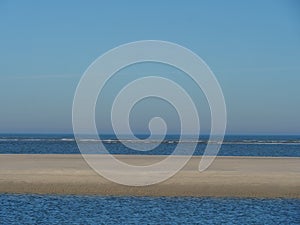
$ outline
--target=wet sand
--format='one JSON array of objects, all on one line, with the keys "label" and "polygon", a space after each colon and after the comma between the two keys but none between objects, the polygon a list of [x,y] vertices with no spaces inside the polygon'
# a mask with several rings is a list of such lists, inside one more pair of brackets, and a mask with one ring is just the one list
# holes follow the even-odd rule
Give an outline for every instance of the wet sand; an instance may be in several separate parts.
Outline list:
[{"label": "wet sand", "polygon": [[[244,157],[217,157],[211,166],[205,171],[201,173],[197,171],[200,157],[193,157],[181,171],[171,178],[161,183],[153,185],[141,187],[131,187],[117,184],[107,180],[99,175],[91,169],[84,160],[81,155],[75,155],[45,154],[41,155],[35,154],[0,154],[0,193],[27,193],[46,194],[113,195],[140,196],[203,196],[226,197],[277,197],[300,198],[300,158]],[[165,156],[139,156],[121,155],[117,157],[126,162],[136,165],[144,165],[161,160]],[[101,160],[105,163],[105,154]]]}]

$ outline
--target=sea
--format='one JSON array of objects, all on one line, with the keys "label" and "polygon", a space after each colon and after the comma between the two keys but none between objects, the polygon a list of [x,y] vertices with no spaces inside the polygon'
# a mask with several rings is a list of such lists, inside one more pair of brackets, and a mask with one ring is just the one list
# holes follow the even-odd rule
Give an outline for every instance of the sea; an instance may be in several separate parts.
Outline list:
[{"label": "sea", "polygon": [[[296,224],[300,225],[300,199],[276,198],[240,198],[186,197],[144,197],[122,196],[91,196],[69,195],[43,195],[21,194],[0,194],[0,224],[134,224]],[[230,135],[225,137],[224,141],[218,154],[220,156],[253,156],[276,157],[300,157],[300,136],[270,136],[255,135],[240,136]],[[0,134],[0,154],[80,154],[74,136],[66,134]],[[153,144],[156,140],[147,140],[147,135],[139,135],[139,141],[125,138],[119,139],[113,135],[100,135],[101,141],[110,154],[129,154],[170,155],[181,141],[187,146],[196,143],[188,138],[179,141],[178,135],[167,135],[163,141],[155,148],[149,151],[135,151],[126,146],[127,142],[142,146]],[[194,155],[202,155],[208,142],[208,136],[203,135],[197,140]],[[77,140],[90,145],[97,145],[100,140],[87,139]]]},{"label": "sea", "polygon": [[[243,136],[229,135],[225,137],[218,155],[221,156],[253,156],[276,157],[300,157],[300,136],[261,136],[249,136],[251,135]],[[0,154],[80,154],[77,144],[73,135],[69,134],[2,134],[0,137]],[[107,151],[111,154],[166,155],[172,154],[177,145],[181,142],[188,147],[195,144],[195,140],[191,140],[188,136],[180,141],[179,135],[167,135],[161,143],[152,150],[146,151],[140,151],[127,147],[126,143],[136,144],[134,147],[143,149],[143,146],[156,144],[158,140],[154,139],[147,140],[148,135],[138,135],[139,140],[129,139],[125,136],[120,139],[113,135],[101,135],[100,139]],[[208,135],[202,135],[196,142],[196,148],[193,155],[203,155],[206,146],[208,142]],[[83,138],[78,141],[89,146],[95,146],[99,144],[99,139]],[[92,147],[90,153],[99,153]]]}]

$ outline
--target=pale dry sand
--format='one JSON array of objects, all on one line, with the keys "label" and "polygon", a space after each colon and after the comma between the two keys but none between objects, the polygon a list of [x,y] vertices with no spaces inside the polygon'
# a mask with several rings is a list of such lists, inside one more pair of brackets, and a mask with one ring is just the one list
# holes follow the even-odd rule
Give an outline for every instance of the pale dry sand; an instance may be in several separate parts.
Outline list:
[{"label": "pale dry sand", "polygon": [[[143,187],[132,187],[116,184],[101,177],[90,168],[83,159],[81,155],[68,155],[50,154],[36,155],[30,154],[24,155],[14,154],[0,154],[0,193],[28,193],[51,194],[86,194],[109,195],[146,196],[195,196],[252,197],[285,197],[300,198],[300,158],[244,157],[217,157],[209,169],[201,173],[197,171],[200,157],[193,157],[182,171],[171,178],[161,183]],[[144,165],[161,160],[164,156],[135,156],[121,155],[117,157],[129,163],[137,165]],[[102,156],[103,164],[106,156]]]}]

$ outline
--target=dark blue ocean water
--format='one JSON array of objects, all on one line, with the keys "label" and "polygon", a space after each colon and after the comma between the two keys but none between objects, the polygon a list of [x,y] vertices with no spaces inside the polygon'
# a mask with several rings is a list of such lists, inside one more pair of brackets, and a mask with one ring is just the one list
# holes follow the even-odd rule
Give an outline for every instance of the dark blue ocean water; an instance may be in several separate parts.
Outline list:
[{"label": "dark blue ocean water", "polygon": [[173,197],[111,197],[89,196],[70,196],[48,195],[0,195],[0,224],[292,224],[300,224],[300,211],[299,207],[300,203],[300,199],[271,199],[231,198],[199,198],[183,197],[179,198]]},{"label": "dark blue ocean water", "polygon": [[[218,155],[223,156],[253,156],[294,157],[300,157],[300,136],[226,136]],[[53,153],[60,154],[78,154],[80,153],[74,138],[72,135],[20,135],[2,134],[0,137],[0,153],[31,154],[49,154]],[[164,155],[171,154],[177,145],[178,140],[178,136],[167,136],[165,140],[159,146],[152,150],[148,151],[138,151],[125,147],[115,136],[109,135],[105,135],[101,137],[103,143],[111,154],[141,154]],[[207,137],[205,136],[199,138],[194,155],[202,155],[207,143]],[[98,145],[97,141],[91,140],[81,140],[88,146]],[[150,143],[141,141],[135,144],[144,146]],[[185,145],[189,147],[191,144],[187,138]],[[125,138],[123,141],[131,142],[133,141]],[[141,136],[141,138],[145,138],[145,136]],[[92,150],[91,153],[95,153]]]},{"label": "dark blue ocean water", "polygon": [[[0,224],[131,224],[300,224],[300,199],[262,199],[240,198],[225,198],[147,197],[112,197],[90,196],[30,195],[28,194],[14,195],[0,194]],[[267,156],[278,157],[282,156],[295,157],[300,157],[300,136],[227,136],[218,155],[227,156]],[[7,135],[0,135],[0,153],[30,154],[48,154],[52,153],[67,154],[80,154],[77,145],[72,135]],[[178,136],[169,136],[155,149],[147,152],[135,151],[128,148],[112,135],[101,136],[103,143],[112,154],[171,154],[178,143]],[[200,137],[196,147],[195,155],[202,155],[207,142],[207,137]],[[93,140],[81,140],[88,145],[95,145],[100,144]],[[149,142],[141,141],[136,145],[147,145]],[[191,143],[187,140],[185,144],[189,147]],[[133,142],[124,137],[125,142]]]}]

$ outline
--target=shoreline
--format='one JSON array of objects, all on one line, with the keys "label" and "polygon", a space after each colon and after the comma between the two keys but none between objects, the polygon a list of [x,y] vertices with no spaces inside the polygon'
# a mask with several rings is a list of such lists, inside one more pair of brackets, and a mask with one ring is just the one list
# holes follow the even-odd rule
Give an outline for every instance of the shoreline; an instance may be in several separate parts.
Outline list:
[{"label": "shoreline", "polygon": [[[300,198],[300,158],[296,157],[251,157],[229,156],[218,156],[210,167],[205,171],[201,173],[197,171],[199,161],[202,156],[193,156],[184,168],[171,178],[161,183],[153,185],[140,187],[135,187],[120,185],[107,180],[99,175],[89,167],[80,154],[0,154],[0,194],[8,193],[23,194],[47,194],[70,195],[92,195],[115,196],[149,196],[206,197],[238,197],[279,198]],[[166,156],[146,155],[115,155],[121,160],[130,164],[143,165],[159,161]],[[101,155],[104,164],[106,155]]]}]

